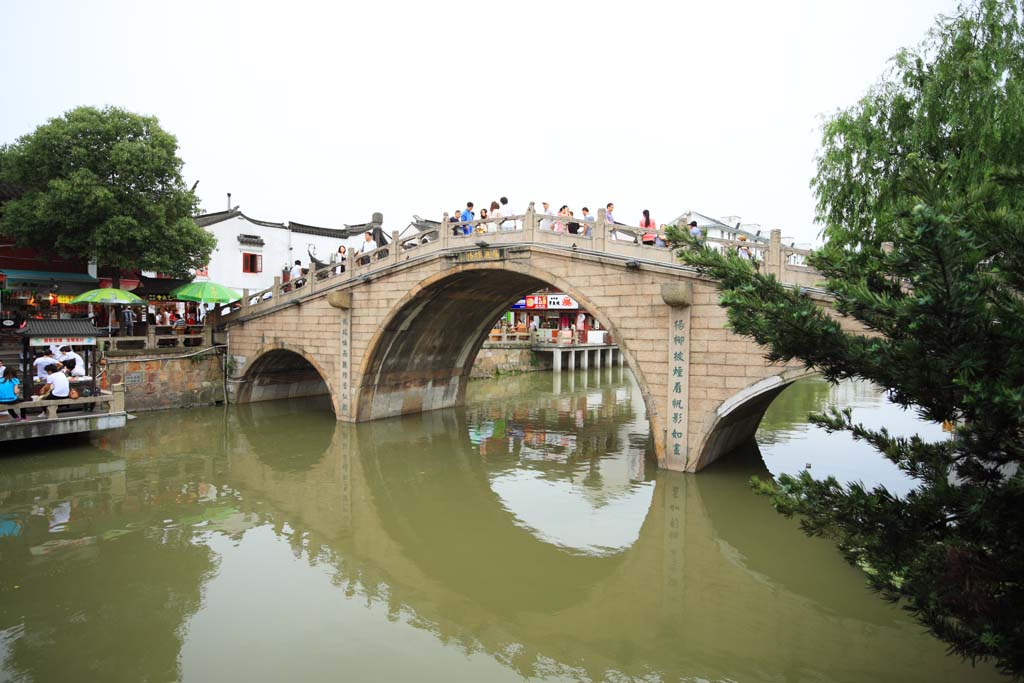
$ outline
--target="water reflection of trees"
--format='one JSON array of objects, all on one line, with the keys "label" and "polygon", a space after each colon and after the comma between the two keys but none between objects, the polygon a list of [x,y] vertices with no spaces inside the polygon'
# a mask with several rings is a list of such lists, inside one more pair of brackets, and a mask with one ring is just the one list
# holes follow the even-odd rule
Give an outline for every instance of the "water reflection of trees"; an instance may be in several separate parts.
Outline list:
[{"label": "water reflection of trees", "polygon": [[[645,418],[638,418],[635,381],[624,368],[610,368],[603,371],[567,373],[557,377],[557,392],[552,394],[552,374],[538,373],[471,385],[465,412],[470,440],[492,467],[493,477],[514,470],[537,471],[543,478],[553,481],[571,480],[592,492],[595,505],[603,505],[609,495],[617,495],[606,480],[607,470],[601,462],[609,458],[636,458],[630,466],[632,479],[645,479],[653,475],[653,461],[649,458]],[[635,437],[639,422],[645,434],[638,441]]]},{"label": "water reflection of trees", "polygon": [[795,382],[778,395],[765,413],[759,426],[756,438],[759,443],[766,444],[783,443],[797,435],[805,433],[812,428],[807,419],[810,413],[823,411],[830,406],[846,407],[855,405],[869,399],[877,399],[880,393],[879,389],[868,382],[858,381],[844,381],[837,385],[833,385],[817,376]]},{"label": "water reflection of trees", "polygon": [[[6,677],[30,680],[178,680],[178,660],[184,635],[183,624],[200,608],[202,587],[216,569],[211,551],[195,539],[203,531],[188,520],[201,517],[209,498],[202,500],[199,488],[215,486],[214,482],[191,480],[192,472],[210,472],[208,462],[158,461],[143,467],[84,446],[72,455],[51,454],[28,471],[5,472],[3,488],[14,493],[1,502],[3,513],[21,520],[19,534],[0,540],[4,571],[4,596],[0,603],[0,630],[7,633]],[[92,451],[83,463],[83,451]]]}]

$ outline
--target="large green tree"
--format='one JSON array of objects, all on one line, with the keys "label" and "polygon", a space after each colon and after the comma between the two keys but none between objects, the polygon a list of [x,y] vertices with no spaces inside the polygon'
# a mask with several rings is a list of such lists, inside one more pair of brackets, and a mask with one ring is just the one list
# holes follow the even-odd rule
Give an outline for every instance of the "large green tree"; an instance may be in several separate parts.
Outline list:
[{"label": "large green tree", "polygon": [[819,271],[839,313],[858,319],[872,334],[843,333],[835,319],[801,292],[759,272],[756,265],[674,232],[681,258],[716,280],[732,328],[766,346],[771,361],[799,360],[832,381],[859,376],[886,388],[893,402],[917,411],[925,419],[956,424],[954,438],[933,443],[856,425],[847,410],[812,417],[829,431],[845,431],[873,446],[919,483],[915,491],[898,498],[883,488],[813,479],[808,472],[756,484],[786,515],[798,515],[806,532],[833,538],[850,561],[866,568],[871,586],[908,609],[955,653],[971,659],[987,658],[1018,680],[1024,676],[1024,472],[1020,469],[1024,436],[1024,41],[1020,0],[981,0],[939,20],[920,47],[899,53],[882,79],[856,104],[826,121],[814,187],[826,244],[808,259]]},{"label": "large green tree", "polygon": [[81,258],[120,271],[137,267],[185,277],[189,269],[204,266],[216,244],[212,235],[194,223],[198,200],[183,182],[175,137],[162,129],[156,118],[143,116],[117,108],[80,107],[49,121],[0,151],[0,232],[15,238],[18,245],[36,247],[44,253],[67,258]]}]

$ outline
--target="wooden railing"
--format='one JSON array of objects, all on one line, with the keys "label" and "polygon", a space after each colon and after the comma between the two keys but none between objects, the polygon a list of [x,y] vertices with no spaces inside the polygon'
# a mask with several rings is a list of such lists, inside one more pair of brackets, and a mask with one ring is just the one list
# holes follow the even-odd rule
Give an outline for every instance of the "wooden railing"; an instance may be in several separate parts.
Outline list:
[{"label": "wooden railing", "polygon": [[[245,290],[239,303],[235,307],[219,309],[219,322],[226,322],[270,309],[414,259],[418,260],[440,252],[457,252],[525,244],[548,245],[572,249],[582,253],[604,253],[640,263],[681,266],[672,250],[664,246],[643,244],[641,238],[648,230],[637,227],[607,222],[605,209],[600,209],[593,222],[577,217],[570,219],[581,227],[577,235],[567,232],[569,217],[537,213],[532,203],[525,214],[463,222],[449,222],[448,214],[444,214],[440,227],[404,237],[393,231],[390,243],[366,252],[348,251],[343,261],[333,262],[322,268],[311,267],[307,275],[296,282],[285,282],[277,275],[271,287],[253,292]],[[726,249],[746,244],[755,259],[782,281],[803,285],[810,285],[816,274],[801,264],[808,251],[782,247],[780,230],[772,230],[769,242],[741,242],[737,240],[708,240]]]},{"label": "wooden railing", "polygon": [[[74,399],[49,400],[45,399],[26,400],[11,404],[2,405],[3,410],[11,409],[18,411],[24,409],[28,417],[36,417],[38,413],[44,412],[48,419],[56,419],[62,415],[67,416],[63,410],[59,415],[57,410],[62,407],[76,407],[84,411],[113,414],[125,412],[124,384],[116,384],[111,387],[111,391],[103,391],[97,396],[84,396]],[[16,424],[13,422],[2,422],[2,424]],[[77,412],[74,416],[81,417]]]}]

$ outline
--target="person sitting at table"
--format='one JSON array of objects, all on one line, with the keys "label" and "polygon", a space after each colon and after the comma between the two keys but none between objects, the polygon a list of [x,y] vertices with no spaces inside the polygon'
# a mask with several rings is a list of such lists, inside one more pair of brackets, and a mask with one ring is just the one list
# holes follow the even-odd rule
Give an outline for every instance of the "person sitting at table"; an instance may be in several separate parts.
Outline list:
[{"label": "person sitting at table", "polygon": [[[14,367],[5,367],[0,378],[0,404],[13,404],[19,402],[20,386],[20,381],[16,376]],[[20,416],[13,408],[9,408],[8,412],[11,418],[16,421],[26,421],[24,409],[19,410]]]},{"label": "person sitting at table", "polygon": [[58,359],[69,372],[70,376],[75,377],[84,377],[86,373],[85,363],[82,357],[72,350],[71,346],[63,346],[61,349],[61,355]]},{"label": "person sitting at table", "polygon": [[45,385],[41,396],[43,400],[67,400],[70,396],[70,384],[68,378],[61,370],[61,366],[57,363],[52,363],[46,367],[47,376]]},{"label": "person sitting at table", "polygon": [[184,318],[179,314],[171,314],[172,324],[175,334],[183,335],[185,332],[186,322]]},{"label": "person sitting at table", "polygon": [[44,354],[33,361],[33,365],[36,371],[35,374],[36,379],[45,380],[47,376],[46,368],[57,360],[55,357],[54,353],[51,349],[47,349],[42,353]]}]

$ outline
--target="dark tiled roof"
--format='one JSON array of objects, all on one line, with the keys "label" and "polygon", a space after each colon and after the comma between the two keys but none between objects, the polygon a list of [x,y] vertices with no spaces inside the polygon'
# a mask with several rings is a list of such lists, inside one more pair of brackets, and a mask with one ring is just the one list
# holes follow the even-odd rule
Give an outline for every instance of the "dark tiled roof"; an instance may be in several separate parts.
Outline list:
[{"label": "dark tiled roof", "polygon": [[264,226],[265,227],[282,228],[282,229],[286,227],[284,223],[258,220],[250,217],[240,212],[241,217],[250,222],[256,225]]},{"label": "dark tiled roof", "polygon": [[57,320],[53,319],[29,319],[26,326],[19,330],[20,334],[27,336],[93,336],[97,335],[97,330],[89,320],[82,319]]},{"label": "dark tiled roof", "polygon": [[353,231],[353,226],[347,226],[341,229],[319,227],[292,222],[288,222],[288,227],[291,231],[299,233],[331,237],[338,239],[347,239],[351,234],[355,234],[364,230]]},{"label": "dark tiled roof", "polygon": [[203,227],[234,218],[240,215],[242,215],[240,210],[235,209],[228,211],[224,211],[200,215],[194,219],[199,226]]}]

